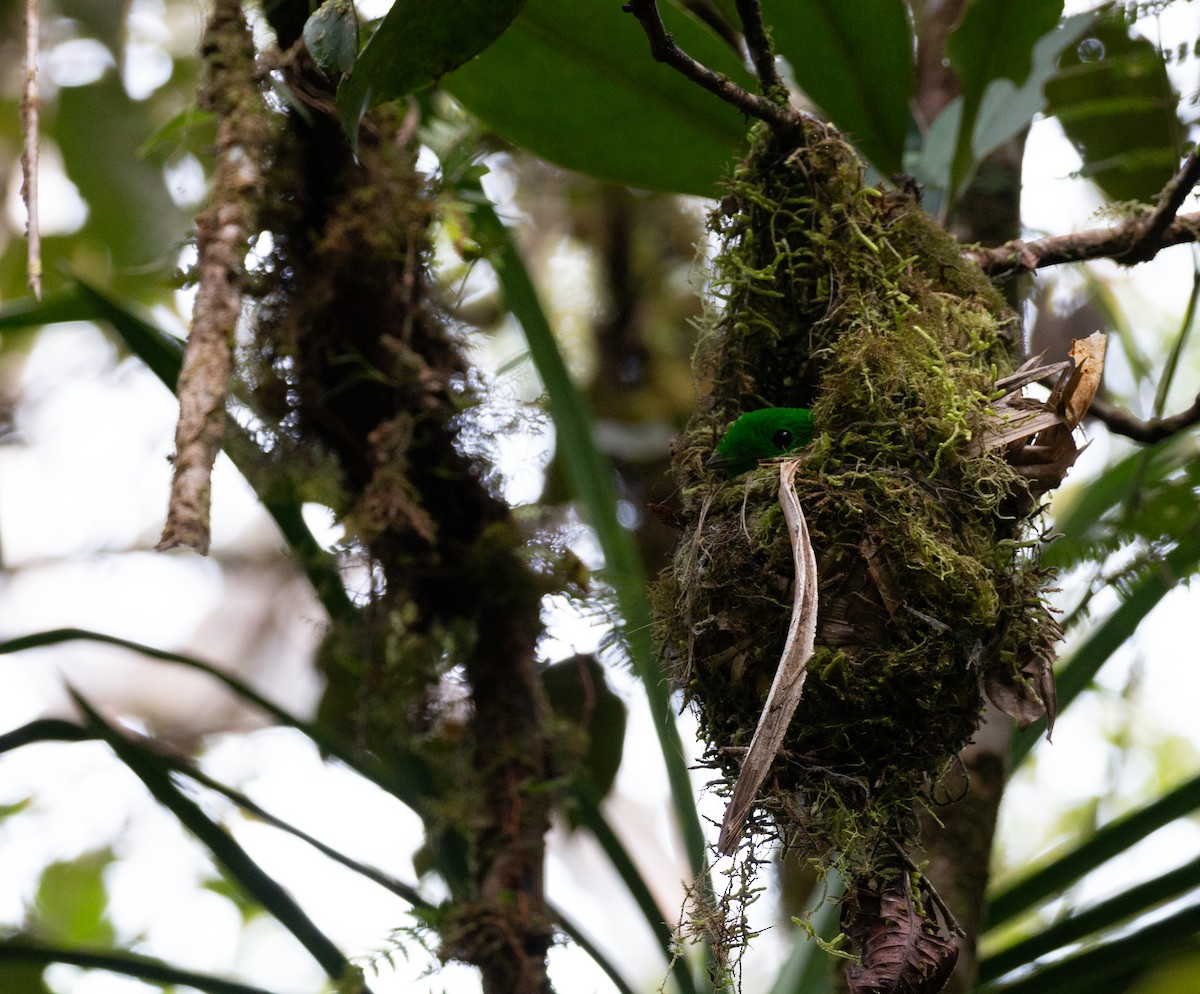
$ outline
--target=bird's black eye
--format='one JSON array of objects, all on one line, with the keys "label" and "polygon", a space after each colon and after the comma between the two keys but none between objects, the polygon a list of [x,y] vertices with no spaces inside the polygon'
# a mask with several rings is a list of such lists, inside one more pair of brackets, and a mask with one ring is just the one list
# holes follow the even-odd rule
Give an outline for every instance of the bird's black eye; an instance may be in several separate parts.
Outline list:
[{"label": "bird's black eye", "polygon": [[793,442],[793,433],[786,429],[780,429],[773,434],[771,438],[772,443],[781,451],[789,448]]}]

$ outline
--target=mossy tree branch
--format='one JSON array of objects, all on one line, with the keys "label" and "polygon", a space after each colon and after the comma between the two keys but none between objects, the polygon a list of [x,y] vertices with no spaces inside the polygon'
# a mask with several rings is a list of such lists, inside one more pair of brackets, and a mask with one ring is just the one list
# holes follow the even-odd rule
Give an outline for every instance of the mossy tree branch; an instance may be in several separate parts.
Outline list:
[{"label": "mossy tree branch", "polygon": [[[1110,259],[1122,265],[1130,265],[1147,261],[1162,250],[1177,245],[1200,241],[1200,211],[1174,217],[1151,246],[1140,239],[1148,224],[1147,218],[1134,218],[1113,226],[1045,237],[1031,241],[1016,239],[993,248],[969,248],[965,254],[990,275],[997,276],[1036,271],[1050,266],[1104,259]],[[1130,253],[1140,243],[1139,256],[1135,258]]]},{"label": "mossy tree branch", "polygon": [[1150,261],[1164,248],[1200,240],[1200,211],[1180,216],[1179,210],[1200,179],[1200,149],[1194,149],[1177,172],[1158,195],[1156,209],[1151,213],[1130,218],[1119,224],[1104,228],[1047,237],[1029,242],[1016,239],[991,249],[975,248],[966,253],[985,271],[994,276],[1023,271],[1032,272],[1047,266],[1108,258],[1126,267]]},{"label": "mossy tree branch", "polygon": [[269,134],[265,106],[257,87],[256,50],[239,0],[215,0],[201,47],[209,78],[200,95],[200,103],[218,117],[216,160],[210,204],[197,218],[198,286],[192,321],[176,391],[181,409],[176,429],[173,478],[167,520],[157,548],[163,551],[183,544],[205,554],[210,544],[211,473],[224,436],[225,403],[233,367],[233,343],[242,305],[243,266],[263,184],[262,161]]},{"label": "mossy tree branch", "polygon": [[[286,358],[286,388],[260,392],[302,447],[330,452],[336,463],[347,530],[377,576],[369,608],[335,625],[322,652],[328,683],[321,714],[382,756],[413,756],[427,773],[423,811],[429,852],[451,895],[437,923],[441,956],[476,966],[487,994],[545,994],[549,989],[545,959],[554,934],[543,886],[545,843],[554,798],[546,717],[535,652],[542,596],[555,583],[530,569],[528,539],[461,447],[459,424],[473,405],[470,368],[449,322],[428,296],[432,199],[414,165],[413,122],[384,107],[365,115],[354,156],[333,113],[330,87],[302,52],[283,69],[289,89],[308,106],[308,115],[291,115],[273,178],[289,193],[268,223],[285,258],[277,260],[278,285],[267,296],[258,333],[264,355]],[[305,0],[286,0],[267,9],[281,48],[291,48],[309,7]],[[461,685],[464,674],[468,699],[446,691],[447,679]]]}]

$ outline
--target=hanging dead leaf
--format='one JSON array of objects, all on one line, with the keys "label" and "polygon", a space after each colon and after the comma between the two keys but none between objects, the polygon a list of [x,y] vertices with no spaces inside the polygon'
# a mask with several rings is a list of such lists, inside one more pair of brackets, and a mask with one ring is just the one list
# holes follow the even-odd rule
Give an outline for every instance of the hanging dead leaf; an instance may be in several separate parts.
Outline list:
[{"label": "hanging dead leaf", "polygon": [[[858,880],[851,885],[843,901],[842,929],[860,951],[860,963],[848,965],[845,971],[850,994],[937,994],[947,983],[957,961],[958,947],[954,940],[943,935],[937,924],[924,916],[903,880],[892,881],[878,889],[869,882]],[[928,908],[930,901],[921,902]]]},{"label": "hanging dead leaf", "polygon": [[1074,340],[1070,352],[1071,358],[1080,375],[1073,389],[1064,398],[1064,416],[1068,425],[1073,428],[1081,422],[1095,397],[1101,381],[1104,367],[1107,341],[1104,333],[1096,332],[1086,339]]},{"label": "hanging dead leaf", "polygon": [[984,689],[990,701],[1002,712],[1013,719],[1020,730],[1024,730],[1046,714],[1046,708],[1033,682],[1022,676],[1016,677],[1005,666],[987,670],[984,681]]},{"label": "hanging dead leaf", "polygon": [[763,709],[726,810],[718,842],[719,851],[727,855],[733,854],[759,789],[780,747],[800,699],[815,641],[817,620],[817,566],[805,519],[794,483],[800,460],[790,459],[781,461],[779,497],[792,546],[795,575],[792,613],[783,652]]}]

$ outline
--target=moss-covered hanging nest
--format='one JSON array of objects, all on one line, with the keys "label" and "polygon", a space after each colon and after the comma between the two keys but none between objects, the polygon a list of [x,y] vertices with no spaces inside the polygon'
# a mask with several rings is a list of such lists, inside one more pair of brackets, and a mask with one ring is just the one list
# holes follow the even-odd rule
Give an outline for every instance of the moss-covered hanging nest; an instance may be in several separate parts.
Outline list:
[{"label": "moss-covered hanging nest", "polygon": [[818,435],[802,452],[796,484],[817,557],[820,601],[816,641],[800,706],[759,796],[755,832],[774,832],[820,864],[868,877],[885,853],[915,840],[914,806],[976,729],[982,708],[984,676],[1019,685],[1031,654],[1047,658],[1057,631],[1041,599],[1042,574],[1023,550],[1020,520],[1032,505],[1024,480],[999,452],[978,445],[999,378],[1012,371],[1021,346],[1017,321],[997,292],[908,193],[865,187],[861,162],[837,132],[810,122],[804,147],[785,147],[762,127],[712,223],[723,244],[716,266],[716,307],[697,354],[697,376],[706,395],[677,447],[675,469],[682,496],[683,534],[675,561],[654,592],[658,633],[667,664],[699,714],[710,763],[732,782],[780,659],[792,608],[793,558],[777,496],[780,474],[770,465],[731,479],[703,466],[728,424],[744,411],[773,406],[812,408]]}]

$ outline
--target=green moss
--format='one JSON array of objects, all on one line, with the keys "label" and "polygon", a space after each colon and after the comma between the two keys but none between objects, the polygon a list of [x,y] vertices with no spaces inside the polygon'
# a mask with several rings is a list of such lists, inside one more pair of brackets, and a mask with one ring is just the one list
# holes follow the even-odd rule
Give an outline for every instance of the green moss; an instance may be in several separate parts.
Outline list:
[{"label": "green moss", "polygon": [[737,210],[713,218],[722,242],[713,289],[717,302],[696,357],[697,377],[707,393],[679,445],[675,463],[686,525],[677,558],[653,594],[666,663],[686,688],[710,745],[709,762],[732,779],[739,768],[734,747],[748,744],[782,650],[791,609],[792,555],[777,500],[778,472],[769,466],[732,481],[705,472],[702,464],[737,413],[765,406],[812,407],[819,435],[804,452],[796,484],[818,560],[820,604],[817,643],[800,706],[761,796],[777,832],[818,861],[851,873],[870,872],[883,833],[900,844],[914,841],[914,807],[973,733],[981,711],[983,670],[1021,658],[1023,645],[1045,644],[1051,624],[1039,596],[1041,578],[1020,554],[1016,515],[1025,486],[999,454],[969,455],[997,377],[1012,369],[1018,348],[1017,321],[983,275],[961,257],[958,245],[905,194],[864,187],[861,162],[832,129],[800,149],[779,149],[763,132],[729,184]]}]

